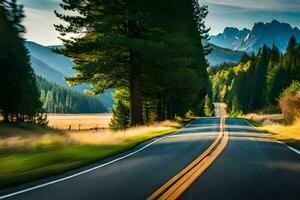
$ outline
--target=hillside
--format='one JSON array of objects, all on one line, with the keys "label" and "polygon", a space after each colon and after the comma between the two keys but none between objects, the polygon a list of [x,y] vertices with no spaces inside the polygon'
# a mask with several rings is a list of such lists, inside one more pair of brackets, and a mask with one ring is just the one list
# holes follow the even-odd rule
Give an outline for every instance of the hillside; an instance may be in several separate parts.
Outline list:
[{"label": "hillside", "polygon": [[[30,53],[31,59],[31,63],[34,70],[37,75],[42,77],[49,81],[74,91],[82,92],[86,89],[90,89],[90,87],[86,84],[71,87],[65,82],[64,78],[75,74],[75,70],[72,69],[73,64],[74,65],[70,59],[62,55],[56,54],[50,49],[54,47],[62,48],[62,46],[53,46],[47,47],[33,42],[27,41],[25,44]],[[114,90],[108,90],[102,94],[99,98],[107,108],[109,111],[112,108],[113,102],[111,95]]]},{"label": "hillside", "polygon": [[240,60],[241,56],[243,52],[239,51],[235,51],[228,49],[220,47],[211,43],[209,43],[209,45],[212,50],[212,51],[206,58],[211,66],[213,66],[221,64],[225,62],[230,63],[238,63]]},{"label": "hillside", "polygon": [[50,82],[40,77],[37,77],[37,82],[39,87],[41,91],[41,100],[43,104],[43,108],[49,113],[100,113],[107,112],[107,108],[103,104],[97,97],[85,95],[77,91],[74,91]]}]

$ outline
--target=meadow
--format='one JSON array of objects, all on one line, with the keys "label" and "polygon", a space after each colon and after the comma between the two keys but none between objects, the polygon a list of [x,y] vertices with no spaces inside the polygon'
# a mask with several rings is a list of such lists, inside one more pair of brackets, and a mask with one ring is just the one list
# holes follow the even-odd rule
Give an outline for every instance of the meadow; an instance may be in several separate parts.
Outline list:
[{"label": "meadow", "polygon": [[47,117],[48,121],[48,126],[56,129],[65,130],[78,130],[97,129],[104,129],[109,128],[109,124],[113,115],[110,113],[100,113],[98,114],[48,114]]},{"label": "meadow", "polygon": [[[64,172],[68,170],[74,169],[133,148],[140,143],[150,139],[156,137],[174,132],[182,127],[182,123],[175,121],[167,121],[146,126],[133,127],[123,131],[114,132],[110,129],[106,128],[101,128],[95,129],[92,124],[98,121],[96,119],[104,119],[97,124],[103,124],[103,127],[108,127],[109,119],[110,115],[49,115],[49,124],[60,129],[56,129],[49,127],[40,127],[35,125],[21,124],[16,125],[6,124],[0,124],[0,188],[6,188]],[[63,130],[65,125],[72,123],[75,127],[80,123],[83,128],[80,130]],[[91,123],[88,122],[91,118]]]}]

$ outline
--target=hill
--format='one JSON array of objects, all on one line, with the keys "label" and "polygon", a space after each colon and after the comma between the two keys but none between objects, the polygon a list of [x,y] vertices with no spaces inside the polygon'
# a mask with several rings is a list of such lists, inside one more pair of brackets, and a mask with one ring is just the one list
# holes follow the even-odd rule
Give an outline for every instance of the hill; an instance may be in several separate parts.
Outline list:
[{"label": "hill", "polygon": [[[51,48],[63,48],[63,46],[45,46],[38,44],[34,42],[27,41],[25,44],[26,48],[30,51],[31,63],[34,70],[37,75],[49,81],[57,84],[73,91],[82,92],[86,89],[91,89],[87,84],[78,85],[78,86],[71,87],[65,82],[64,78],[75,74],[75,70],[72,69],[73,64],[70,58],[65,57],[65,56],[54,53]],[[107,108],[109,111],[112,108],[113,102],[111,95],[114,90],[108,90],[102,94],[99,98]]]},{"label": "hill", "polygon": [[89,96],[81,93],[58,85],[59,84],[52,83],[40,77],[37,77],[37,82],[39,87],[41,91],[41,100],[43,104],[43,108],[49,113],[100,113],[107,112],[107,108],[103,104],[97,97],[93,96]]},{"label": "hill", "polygon": [[221,64],[225,62],[230,63],[237,63],[239,62],[243,52],[239,51],[234,51],[230,49],[220,47],[211,43],[209,43],[209,45],[212,50],[212,51],[206,58],[211,67],[212,66],[213,66]]}]

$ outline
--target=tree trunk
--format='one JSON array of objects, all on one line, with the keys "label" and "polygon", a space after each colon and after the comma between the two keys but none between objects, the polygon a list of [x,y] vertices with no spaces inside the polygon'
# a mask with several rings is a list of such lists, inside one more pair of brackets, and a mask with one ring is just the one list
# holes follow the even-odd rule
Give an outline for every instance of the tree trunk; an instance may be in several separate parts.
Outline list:
[{"label": "tree trunk", "polygon": [[[143,124],[142,102],[142,95],[141,76],[141,72],[140,65],[138,57],[138,53],[133,49],[130,49],[129,53],[130,65],[131,68],[129,76],[130,98],[130,126],[134,126],[138,125]],[[138,39],[140,34],[140,29],[138,19],[137,20],[138,13],[135,7],[136,2],[132,0],[132,2],[130,14],[135,17],[131,20],[128,23],[129,32],[132,37],[132,38]]]},{"label": "tree trunk", "polygon": [[143,124],[142,105],[142,100],[141,81],[141,75],[138,69],[137,68],[133,68],[131,71],[130,78],[130,126],[134,126],[138,125]]},{"label": "tree trunk", "polygon": [[161,92],[159,92],[157,98],[158,99],[156,108],[157,110],[157,119],[158,121],[162,121],[162,117],[163,119],[162,114],[163,116],[162,109],[162,96]]},{"label": "tree trunk", "polygon": [[3,114],[4,122],[9,122],[9,114],[5,112]]}]

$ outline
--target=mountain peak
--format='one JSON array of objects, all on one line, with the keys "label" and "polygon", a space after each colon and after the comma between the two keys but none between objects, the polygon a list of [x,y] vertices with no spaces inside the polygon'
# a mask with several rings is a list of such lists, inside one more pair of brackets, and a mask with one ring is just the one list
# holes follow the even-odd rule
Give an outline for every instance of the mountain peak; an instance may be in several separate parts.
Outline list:
[{"label": "mountain peak", "polygon": [[257,52],[259,48],[265,44],[271,47],[273,43],[283,52],[286,50],[287,45],[290,38],[294,35],[299,42],[300,38],[300,30],[296,27],[292,28],[290,24],[279,21],[275,19],[268,23],[259,22],[255,23],[251,30],[245,29],[239,30],[236,28],[231,27],[225,28],[223,33],[216,36],[211,36],[211,43],[222,47],[231,49],[236,50],[251,52],[253,51]]},{"label": "mountain peak", "polygon": [[282,24],[278,21],[279,20],[273,19],[271,23],[272,24]]}]

